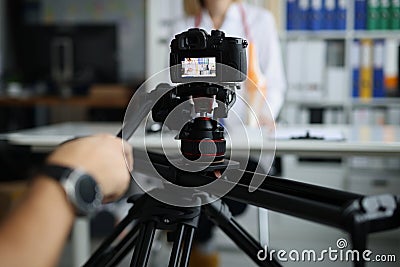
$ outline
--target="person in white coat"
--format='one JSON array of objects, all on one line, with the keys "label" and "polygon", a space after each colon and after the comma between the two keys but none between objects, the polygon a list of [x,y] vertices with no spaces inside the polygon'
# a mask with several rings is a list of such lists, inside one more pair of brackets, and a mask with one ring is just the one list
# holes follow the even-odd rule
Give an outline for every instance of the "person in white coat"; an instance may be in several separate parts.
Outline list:
[{"label": "person in white coat", "polygon": [[[254,108],[256,112],[268,113],[266,117],[276,119],[278,116],[283,104],[286,90],[286,83],[280,46],[279,39],[274,18],[272,14],[267,10],[236,0],[183,0],[186,17],[175,21],[172,28],[173,35],[185,31],[190,28],[202,28],[209,32],[213,29],[218,29],[224,31],[226,36],[239,37],[246,39],[250,44],[248,51],[248,76],[257,87],[260,92],[264,95],[269,105],[263,105],[258,109],[250,95],[253,94],[251,86],[245,86],[240,90],[237,93]],[[247,117],[248,115],[245,109],[243,102],[239,101],[232,107],[240,116],[243,121],[251,124]],[[238,124],[229,118],[227,122],[227,127]],[[261,117],[261,124],[268,123]]]},{"label": "person in white coat", "polygon": [[[234,131],[240,121],[252,126],[258,125],[273,127],[274,121],[278,116],[284,101],[286,85],[279,39],[273,15],[267,10],[236,0],[183,0],[186,17],[175,21],[172,27],[173,36],[191,28],[201,28],[209,32],[213,29],[223,30],[226,36],[239,37],[246,39],[249,43],[247,56],[248,62],[248,80],[243,88],[237,92],[239,96],[230,113],[234,112],[238,116],[229,116],[224,124],[228,130]],[[212,223],[203,217],[201,217],[195,241],[195,246],[191,255],[190,266],[219,266],[218,254],[213,249],[209,242],[212,236]],[[244,210],[245,205],[225,199],[233,215],[241,214]],[[259,168],[258,163],[250,160],[247,166],[247,170],[255,170]],[[257,116],[256,121],[250,113],[247,104]]]}]

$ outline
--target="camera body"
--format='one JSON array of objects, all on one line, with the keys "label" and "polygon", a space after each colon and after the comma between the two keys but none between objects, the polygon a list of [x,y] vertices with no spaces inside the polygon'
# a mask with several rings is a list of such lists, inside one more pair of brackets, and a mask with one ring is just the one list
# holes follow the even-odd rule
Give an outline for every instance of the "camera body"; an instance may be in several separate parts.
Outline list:
[{"label": "camera body", "polygon": [[200,81],[205,82],[241,82],[246,79],[247,69],[246,48],[248,44],[247,41],[241,38],[229,37],[225,37],[224,32],[217,30],[211,31],[211,35],[202,29],[192,28],[175,36],[171,43],[170,64],[171,69],[170,73],[171,81],[175,83],[183,83]]},{"label": "camera body", "polygon": [[219,164],[223,163],[226,150],[226,141],[224,137],[224,126],[217,121],[220,118],[227,118],[229,110],[236,100],[235,90],[240,88],[239,83],[247,79],[247,68],[246,49],[248,45],[247,41],[241,38],[225,37],[224,31],[214,30],[209,35],[204,29],[192,28],[175,36],[170,45],[170,76],[173,83],[178,83],[178,85],[172,86],[168,84],[160,84],[152,93],[165,92],[155,104],[152,110],[152,117],[155,122],[164,123],[170,129],[179,131],[177,137],[181,142],[181,153],[192,164],[214,163]]}]

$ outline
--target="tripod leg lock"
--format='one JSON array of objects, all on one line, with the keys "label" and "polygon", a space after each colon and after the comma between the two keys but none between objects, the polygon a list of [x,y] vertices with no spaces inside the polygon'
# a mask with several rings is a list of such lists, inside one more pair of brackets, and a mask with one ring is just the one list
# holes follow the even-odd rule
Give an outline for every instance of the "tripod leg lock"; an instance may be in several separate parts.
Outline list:
[{"label": "tripod leg lock", "polygon": [[353,225],[357,225],[366,224],[368,233],[380,231],[398,227],[400,226],[400,202],[399,198],[392,195],[384,194],[386,195],[371,196],[367,196],[352,202],[344,211],[344,219],[345,229],[349,230],[353,228]]}]

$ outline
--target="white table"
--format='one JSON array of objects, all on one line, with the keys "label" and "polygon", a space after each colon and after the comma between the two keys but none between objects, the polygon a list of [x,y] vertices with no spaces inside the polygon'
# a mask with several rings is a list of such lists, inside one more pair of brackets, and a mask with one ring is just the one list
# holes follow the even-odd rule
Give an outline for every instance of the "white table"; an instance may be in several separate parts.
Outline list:
[{"label": "white table", "polygon": [[[276,134],[277,138],[275,142],[276,148],[276,153],[280,155],[287,154],[325,156],[386,156],[388,157],[400,155],[400,127],[391,125],[383,126],[360,126],[338,125],[331,126],[321,125],[306,125],[284,126],[277,125]],[[50,150],[59,144],[69,139],[79,136],[89,135],[102,132],[116,134],[122,125],[118,123],[102,123],[72,122],[40,127],[1,135],[0,139],[8,140],[10,144],[31,146],[33,150]],[[295,137],[306,130],[320,132],[329,136],[335,136],[339,133],[342,133],[345,139],[342,141],[326,140],[292,140],[284,139],[291,131]],[[251,138],[252,131],[249,129],[249,144],[251,149],[263,149],[268,151],[273,147],[270,137],[266,132],[263,142],[255,138]],[[146,138],[146,144],[148,148],[158,148],[162,145],[158,134],[149,134]],[[176,141],[172,139],[165,138],[163,144],[164,148],[176,147]],[[132,146],[140,146],[140,140],[131,140]],[[240,147],[240,144],[235,144],[235,149],[247,149],[247,146]]]},{"label": "white table", "polygon": [[[338,125],[333,126],[315,125],[299,125],[297,126],[278,126],[276,132],[276,141],[272,142],[274,136],[267,133],[263,134],[263,141],[251,135],[257,131],[248,130],[249,144],[235,144],[235,149],[247,152],[248,148],[259,150],[271,151],[276,145],[276,155],[291,154],[306,156],[330,157],[335,156],[341,157],[348,156],[369,156],[400,157],[400,126],[360,126]],[[30,146],[32,150],[46,152],[50,151],[59,144],[74,137],[83,136],[99,133],[107,133],[116,134],[121,127],[121,123],[89,123],[85,122],[79,123],[75,122],[58,124],[19,131],[12,133],[0,135],[0,139],[7,140],[10,144]],[[74,261],[76,267],[80,265],[88,258],[90,239],[88,228],[88,222],[83,219],[78,219],[75,224],[73,235]],[[328,140],[289,140],[290,136],[302,136],[306,130],[310,130],[311,134],[316,133],[325,136]],[[146,138],[146,146],[150,149],[159,149],[161,145],[160,135],[150,133]],[[171,134],[171,138],[164,138],[163,146],[166,150],[176,148],[176,141]],[[268,228],[259,226],[260,242],[268,244]],[[259,211],[259,223],[267,221],[267,213]],[[132,138],[131,142],[134,147],[142,146],[141,140]],[[345,139],[338,141],[338,134],[342,135]],[[227,147],[231,146],[228,142]]]}]

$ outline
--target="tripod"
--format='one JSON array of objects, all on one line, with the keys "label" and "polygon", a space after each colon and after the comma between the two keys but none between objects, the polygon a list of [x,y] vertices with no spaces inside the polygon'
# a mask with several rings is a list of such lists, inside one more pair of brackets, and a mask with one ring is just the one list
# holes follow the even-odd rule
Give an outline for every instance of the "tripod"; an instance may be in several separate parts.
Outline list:
[{"label": "tripod", "polygon": [[[155,231],[157,229],[168,231],[168,239],[173,241],[173,244],[168,266],[171,267],[184,267],[188,265],[189,258],[195,231],[201,213],[207,216],[217,225],[251,258],[260,266],[281,266],[277,262],[271,265],[266,261],[264,262],[257,258],[258,251],[262,250],[261,245],[240,226],[233,218],[229,211],[227,205],[220,200],[206,205],[202,207],[182,208],[168,205],[155,200],[146,194],[135,200],[129,199],[134,202],[134,207],[130,210],[128,215],[115,230],[113,234],[103,243],[91,258],[84,266],[114,266],[119,263],[134,246],[135,246],[131,261],[131,266],[146,266],[148,261]],[[109,244],[113,243],[118,236],[132,220],[134,225],[130,231],[113,249],[109,250]]]},{"label": "tripod", "polygon": [[[147,195],[129,198],[129,202],[134,204],[128,214],[120,223],[115,230],[100,246],[84,266],[116,266],[134,247],[131,266],[146,266],[148,261],[155,230],[159,229],[169,231],[169,240],[174,241],[168,267],[187,267],[194,234],[201,213],[207,216],[227,234],[258,266],[268,266],[275,267],[282,266],[274,257],[263,260],[257,259],[257,253],[263,249],[260,243],[244,230],[232,217],[226,205],[220,200],[211,203],[200,207],[202,197],[208,197],[201,193],[195,196],[182,196],[182,201],[188,201],[188,197],[197,200],[200,205],[191,208],[172,206],[161,202]],[[252,193],[248,192],[248,185],[254,173],[241,170],[242,178],[226,196],[231,199],[323,224],[344,230],[350,235],[354,249],[362,253],[367,247],[367,235],[371,233],[400,227],[400,198],[391,195],[371,196],[367,197],[360,195],[268,176],[260,187]],[[141,159],[140,153],[135,150],[136,160],[136,167],[146,169],[146,165],[153,165],[160,174],[177,184],[184,186],[196,186],[214,181],[215,177],[206,172],[195,173],[172,171],[173,167],[164,156],[150,153],[151,163]],[[134,224],[131,229],[115,246],[111,245],[130,223]],[[229,175],[238,175],[238,169],[225,170],[224,181],[230,184]],[[354,262],[354,266],[359,267],[366,266],[362,259]]]}]

